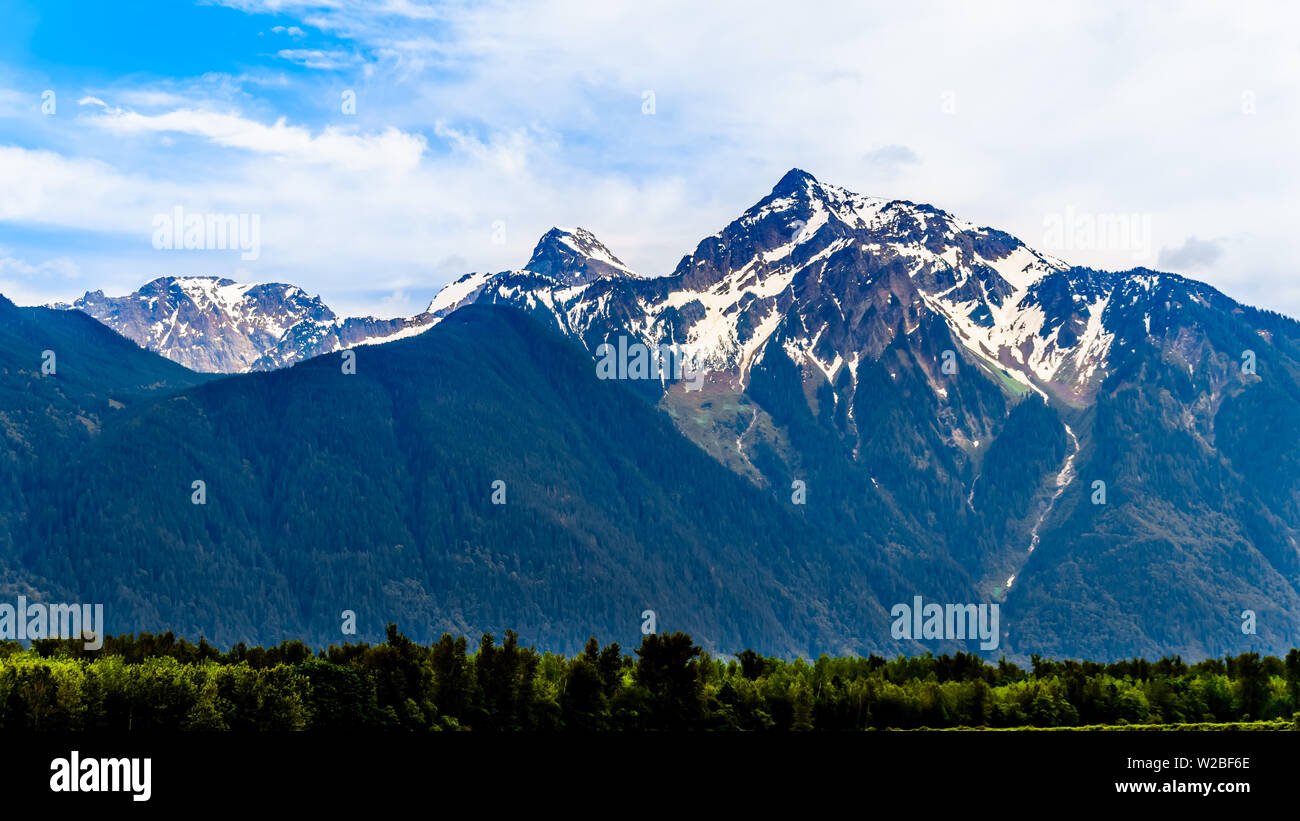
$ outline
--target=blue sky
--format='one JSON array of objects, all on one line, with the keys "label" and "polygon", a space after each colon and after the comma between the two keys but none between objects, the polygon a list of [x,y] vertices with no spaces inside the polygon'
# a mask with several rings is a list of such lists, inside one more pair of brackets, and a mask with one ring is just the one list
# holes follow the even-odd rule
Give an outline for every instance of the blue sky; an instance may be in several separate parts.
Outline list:
[{"label": "blue sky", "polygon": [[[415,314],[442,284],[469,271],[517,268],[550,225],[583,225],[634,269],[657,275],[763,195],[792,166],[858,192],[932,203],[975,222],[999,227],[1071,262],[1111,268],[1147,265],[1202,278],[1243,301],[1300,316],[1293,234],[1300,173],[1295,140],[1300,131],[1300,15],[1288,4],[890,3],[793,6],[773,3],[462,3],[245,0],[54,4],[0,0],[0,291],[22,304],[72,299],[89,289],[125,294],[155,276],[204,274],[301,284],[344,313]],[[190,213],[251,214],[261,219],[260,253],[251,261],[235,251],[159,250],[153,246],[154,218],[179,207]],[[1110,222],[1145,227],[1124,240],[1051,230],[1064,219],[1082,226]]]}]

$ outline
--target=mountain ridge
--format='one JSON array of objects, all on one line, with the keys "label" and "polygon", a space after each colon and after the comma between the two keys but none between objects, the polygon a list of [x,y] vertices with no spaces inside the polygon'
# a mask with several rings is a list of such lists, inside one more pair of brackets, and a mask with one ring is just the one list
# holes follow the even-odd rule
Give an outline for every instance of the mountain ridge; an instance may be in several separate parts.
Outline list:
[{"label": "mountain ridge", "polygon": [[[406,349],[430,329],[491,310],[517,311],[591,360],[634,343],[672,349],[696,378],[616,379],[609,389],[627,390],[670,420],[674,431],[774,505],[797,505],[802,538],[830,551],[812,572],[813,588],[858,589],[874,609],[918,595],[1003,604],[1007,652],[1104,656],[1175,652],[1191,657],[1286,648],[1300,601],[1300,325],[1283,315],[1244,306],[1202,282],[1140,268],[1114,273],[1069,265],[995,229],[976,226],[929,205],[861,196],[794,169],[738,218],[703,240],[665,277],[596,272],[586,260],[611,253],[554,228],[535,248],[536,267],[460,277],[393,336],[367,335],[371,353]],[[818,623],[853,633],[851,611],[872,628],[852,640],[874,651],[892,646],[875,632],[885,611],[867,613],[839,597]],[[577,440],[553,444],[536,421],[514,420],[548,444],[542,452],[520,445],[534,465],[588,463]],[[337,411],[340,424],[383,425],[402,405],[381,395]],[[782,638],[784,651],[832,641],[833,630],[803,628]],[[457,421],[502,411],[505,391],[482,404],[447,409]],[[347,485],[358,452],[324,463],[321,476]],[[674,515],[657,500],[626,526],[635,537],[659,517]],[[246,448],[248,434],[233,427],[208,442],[217,451]],[[332,357],[319,355],[276,374],[337,368]],[[705,630],[724,645],[739,635],[721,620]],[[1247,633],[1236,615],[1246,610],[1260,617]],[[661,429],[653,437],[663,450],[679,448]],[[500,604],[479,589],[488,610]],[[256,411],[256,392],[240,401]]]}]

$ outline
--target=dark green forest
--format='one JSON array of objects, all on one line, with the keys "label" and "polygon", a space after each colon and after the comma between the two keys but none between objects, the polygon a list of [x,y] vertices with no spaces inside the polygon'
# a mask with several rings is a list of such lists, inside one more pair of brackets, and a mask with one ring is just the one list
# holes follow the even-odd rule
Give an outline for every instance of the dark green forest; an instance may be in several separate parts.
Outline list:
[{"label": "dark green forest", "polygon": [[346,644],[315,651],[297,639],[269,648],[236,645],[224,653],[202,639],[197,645],[170,633],[108,636],[101,650],[87,651],[81,641],[46,639],[25,649],[16,642],[0,642],[0,730],[57,731],[343,731],[370,730],[419,731],[785,731],[950,728],[1297,729],[1300,724],[1300,650],[1292,649],[1284,660],[1252,653],[1188,665],[1177,657],[1109,663],[1050,661],[1034,656],[1028,671],[1004,659],[993,665],[974,655],[831,657],[791,662],[746,651],[733,658],[712,657],[684,633],[648,634],[630,655],[615,643],[602,647],[594,638],[573,658],[520,646],[513,630],[499,643],[487,633],[473,650],[466,638],[446,635],[430,647],[414,643],[390,623],[383,644]]}]

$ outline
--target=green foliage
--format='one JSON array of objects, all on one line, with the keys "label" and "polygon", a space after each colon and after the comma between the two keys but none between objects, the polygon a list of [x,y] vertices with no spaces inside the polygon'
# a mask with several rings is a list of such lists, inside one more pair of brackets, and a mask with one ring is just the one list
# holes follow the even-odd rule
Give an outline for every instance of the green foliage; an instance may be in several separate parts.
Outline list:
[{"label": "green foliage", "polygon": [[735,659],[712,658],[683,633],[647,635],[631,657],[615,643],[602,648],[593,636],[573,659],[520,646],[513,630],[500,642],[485,634],[472,654],[466,638],[446,635],[430,647],[416,644],[389,624],[385,643],[336,645],[315,653],[297,640],[269,648],[236,646],[224,653],[201,641],[197,646],[170,634],[106,637],[104,649],[88,653],[78,641],[38,641],[25,651],[15,643],[0,645],[0,730],[331,731],[382,730],[578,731],[645,730],[778,731],[950,728],[1011,729],[1300,729],[1300,651],[1294,650],[1283,660],[1251,653],[1189,665],[1177,657],[1100,663],[1032,657],[1029,672],[1003,659],[994,666],[971,654],[886,658],[821,656],[815,663],[762,656],[747,649]]}]

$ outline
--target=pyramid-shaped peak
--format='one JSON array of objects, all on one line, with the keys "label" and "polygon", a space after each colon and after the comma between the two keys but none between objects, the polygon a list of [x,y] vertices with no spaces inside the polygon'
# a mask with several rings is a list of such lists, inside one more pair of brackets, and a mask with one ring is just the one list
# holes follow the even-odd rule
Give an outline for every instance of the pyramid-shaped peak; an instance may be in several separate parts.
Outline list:
[{"label": "pyramid-shaped peak", "polygon": [[567,284],[578,284],[606,276],[639,276],[620,260],[588,230],[580,227],[572,229],[553,227],[540,238],[526,267],[527,270],[549,276]]},{"label": "pyramid-shaped peak", "polygon": [[791,168],[777,183],[772,190],[772,194],[778,196],[788,196],[801,194],[811,185],[819,185],[818,181],[813,175],[799,168]]},{"label": "pyramid-shaped peak", "polygon": [[602,252],[612,256],[607,248],[597,239],[593,233],[582,227],[570,228],[556,227],[550,229],[542,235],[534,250],[534,258],[549,246],[559,244],[583,253]]}]

